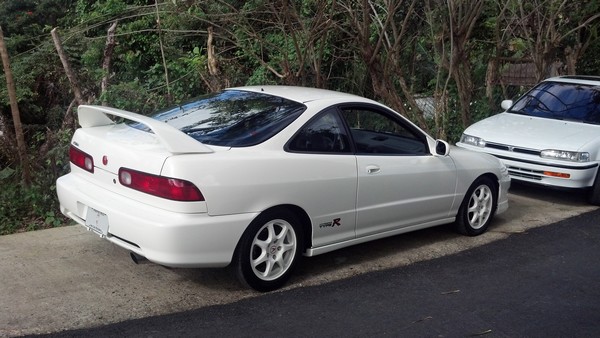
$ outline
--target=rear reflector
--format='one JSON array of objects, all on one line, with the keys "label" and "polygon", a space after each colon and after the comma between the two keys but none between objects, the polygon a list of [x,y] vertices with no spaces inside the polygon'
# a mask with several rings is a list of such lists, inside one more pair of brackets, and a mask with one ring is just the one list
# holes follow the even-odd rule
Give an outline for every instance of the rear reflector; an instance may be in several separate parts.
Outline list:
[{"label": "rear reflector", "polygon": [[179,201],[204,201],[204,197],[196,186],[192,183],[188,181],[160,176],[150,174],[126,168],[119,168],[119,181],[122,185],[148,194],[167,199]]},{"label": "rear reflector", "polygon": [[77,166],[91,173],[95,172],[94,171],[94,163],[92,157],[86,153],[71,145],[69,151],[69,157],[71,162]]}]

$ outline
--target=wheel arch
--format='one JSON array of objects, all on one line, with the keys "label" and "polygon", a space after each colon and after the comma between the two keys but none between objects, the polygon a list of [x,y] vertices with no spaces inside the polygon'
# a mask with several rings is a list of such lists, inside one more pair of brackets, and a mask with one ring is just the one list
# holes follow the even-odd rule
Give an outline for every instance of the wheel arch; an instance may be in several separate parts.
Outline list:
[{"label": "wheel arch", "polygon": [[304,254],[304,251],[312,246],[312,223],[310,218],[307,212],[302,208],[296,205],[290,204],[284,204],[282,205],[275,206],[266,210],[280,209],[284,209],[289,211],[293,213],[297,218],[300,224],[303,237],[303,241],[301,250]]},{"label": "wheel arch", "polygon": [[[300,224],[303,237],[301,252],[304,253],[304,251],[312,246],[312,224],[311,220],[306,211],[302,208],[296,205],[290,204],[282,204],[280,205],[272,206],[260,212],[255,218],[267,212],[279,210],[285,210],[290,212],[294,214]],[[238,239],[234,253],[234,256],[237,255],[243,235]]]},{"label": "wheel arch", "polygon": [[482,174],[472,181],[475,182],[482,178],[487,178],[491,180],[493,185],[493,193],[495,194],[496,200],[496,205],[493,207],[495,208],[498,206],[500,194],[500,188],[499,177],[495,174],[491,172],[487,172],[487,173]]},{"label": "wheel arch", "polygon": [[485,173],[479,176],[475,181],[481,178],[486,177],[490,179],[493,182],[496,193],[498,193],[499,185],[499,177],[494,174],[495,173],[487,172],[489,173]]}]

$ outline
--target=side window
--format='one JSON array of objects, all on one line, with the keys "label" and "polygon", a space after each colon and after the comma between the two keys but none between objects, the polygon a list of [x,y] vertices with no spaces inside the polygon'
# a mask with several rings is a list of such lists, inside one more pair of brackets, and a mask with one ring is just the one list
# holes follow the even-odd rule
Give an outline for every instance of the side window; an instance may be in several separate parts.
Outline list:
[{"label": "side window", "polygon": [[328,153],[348,153],[351,151],[349,145],[349,139],[344,128],[339,116],[335,110],[331,110],[308,122],[292,140],[289,144],[289,150],[303,152]]},{"label": "side window", "polygon": [[390,116],[379,111],[365,108],[347,108],[342,110],[342,115],[349,127],[358,154],[409,155],[420,155],[429,154],[428,149],[425,139],[419,134]]}]

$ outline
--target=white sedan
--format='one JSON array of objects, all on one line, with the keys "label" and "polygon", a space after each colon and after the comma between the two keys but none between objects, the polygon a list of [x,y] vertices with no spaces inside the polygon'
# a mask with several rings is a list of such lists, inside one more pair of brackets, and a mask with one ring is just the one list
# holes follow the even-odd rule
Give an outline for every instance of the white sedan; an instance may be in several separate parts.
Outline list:
[{"label": "white sedan", "polygon": [[600,205],[600,76],[563,76],[546,79],[527,92],[515,102],[506,99],[501,105],[505,111],[469,126],[464,132],[458,146],[470,150],[487,153],[495,156],[505,163],[512,178],[518,181],[562,189],[587,189],[590,204]]},{"label": "white sedan", "polygon": [[70,149],[71,172],[57,180],[57,190],[62,212],[83,226],[132,253],[132,257],[144,257],[153,262],[172,267],[224,267],[232,264],[243,283],[260,291],[274,290],[284,284],[301,256],[313,256],[352,245],[425,228],[454,222],[458,232],[472,236],[485,232],[494,215],[507,209],[510,180],[506,167],[492,156],[448,146],[446,142],[434,139],[397,113],[374,101],[353,95],[317,89],[279,86],[258,86],[227,89],[157,113],[150,117],[112,108],[85,105],[78,108],[80,127],[73,137]]}]

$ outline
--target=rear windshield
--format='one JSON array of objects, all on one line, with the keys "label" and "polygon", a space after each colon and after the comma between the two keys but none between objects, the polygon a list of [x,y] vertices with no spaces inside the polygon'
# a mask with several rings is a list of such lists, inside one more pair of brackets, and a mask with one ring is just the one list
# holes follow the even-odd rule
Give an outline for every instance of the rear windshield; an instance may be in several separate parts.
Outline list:
[{"label": "rear windshield", "polygon": [[[278,97],[259,93],[235,90],[227,90],[222,92],[197,98],[183,104],[164,110],[153,115],[154,119],[166,122],[204,144],[221,146],[238,147],[252,146],[263,142],[279,132],[297,118],[306,109],[303,104]],[[135,128],[144,129],[139,124],[132,124]]]},{"label": "rear windshield", "polygon": [[508,112],[540,117],[596,124],[600,124],[600,87],[580,84],[553,82],[542,82],[518,100]]}]

